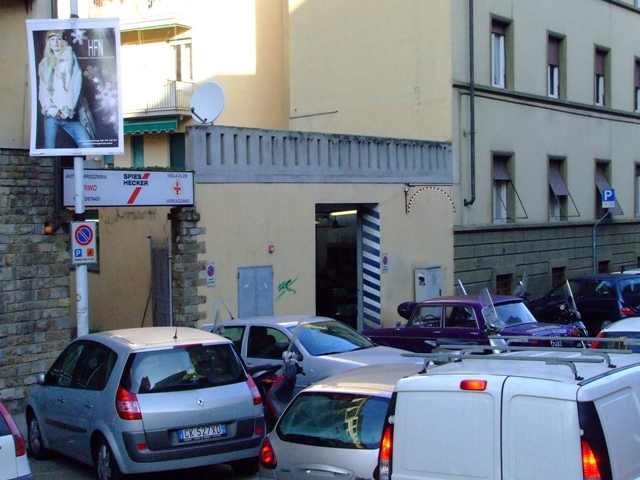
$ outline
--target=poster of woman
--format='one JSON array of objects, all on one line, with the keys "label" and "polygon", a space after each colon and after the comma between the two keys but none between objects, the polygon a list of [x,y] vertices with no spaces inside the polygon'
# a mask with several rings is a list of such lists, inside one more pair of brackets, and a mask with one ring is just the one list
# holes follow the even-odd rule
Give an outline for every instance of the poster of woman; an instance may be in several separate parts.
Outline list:
[{"label": "poster of woman", "polygon": [[120,37],[118,19],[41,19],[27,21],[27,27],[30,61],[31,110],[31,129],[30,154],[34,156],[66,155],[70,156],[123,154],[123,125],[119,73],[119,57]]}]

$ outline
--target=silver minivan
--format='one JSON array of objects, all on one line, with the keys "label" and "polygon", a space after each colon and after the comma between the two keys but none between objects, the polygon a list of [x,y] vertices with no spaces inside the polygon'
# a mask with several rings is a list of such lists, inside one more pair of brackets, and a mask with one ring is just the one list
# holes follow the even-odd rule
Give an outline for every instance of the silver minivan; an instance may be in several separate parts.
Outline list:
[{"label": "silver minivan", "polygon": [[227,462],[240,474],[256,473],[260,445],[265,433],[263,412],[260,395],[229,340],[198,329],[182,327],[147,327],[95,333],[79,337],[68,345],[45,374],[39,376],[28,397],[26,413],[29,446],[34,457],[40,460],[53,450],[96,467],[100,480],[116,480],[123,474],[151,472],[186,468]]},{"label": "silver minivan", "polygon": [[422,365],[410,364],[385,364],[360,367],[327,378],[301,391],[288,406],[274,429],[263,441],[260,456],[260,479],[292,480],[297,479],[315,480],[331,478],[356,479],[371,479],[376,468],[381,436],[387,410],[394,386],[399,379],[416,373],[422,369]]}]

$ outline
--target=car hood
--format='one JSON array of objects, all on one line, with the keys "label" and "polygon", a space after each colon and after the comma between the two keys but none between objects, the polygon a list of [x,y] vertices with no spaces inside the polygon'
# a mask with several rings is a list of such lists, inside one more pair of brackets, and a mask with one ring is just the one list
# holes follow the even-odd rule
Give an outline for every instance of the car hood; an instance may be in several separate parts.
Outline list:
[{"label": "car hood", "polygon": [[569,325],[563,325],[534,322],[527,323],[509,326],[506,327],[501,330],[501,334],[506,335],[544,336],[571,336],[573,333],[573,326]]},{"label": "car hood", "polygon": [[332,360],[337,363],[350,364],[355,367],[370,365],[393,363],[422,363],[423,360],[412,357],[403,356],[403,354],[412,354],[412,352],[395,348],[383,346],[377,346],[368,348],[321,356],[325,361]]}]

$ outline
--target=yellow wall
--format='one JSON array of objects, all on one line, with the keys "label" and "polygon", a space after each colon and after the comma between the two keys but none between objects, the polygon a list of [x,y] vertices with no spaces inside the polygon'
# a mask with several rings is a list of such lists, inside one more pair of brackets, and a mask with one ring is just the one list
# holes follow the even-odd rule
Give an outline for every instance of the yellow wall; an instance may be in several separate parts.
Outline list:
[{"label": "yellow wall", "polygon": [[[410,214],[405,214],[405,199],[403,185],[352,184],[348,185],[310,184],[203,184],[196,188],[196,207],[201,216],[200,225],[207,225],[206,234],[199,237],[199,241],[205,241],[206,253],[198,257],[203,262],[216,262],[216,287],[200,287],[199,294],[207,297],[206,305],[200,305],[200,311],[206,311],[207,317],[203,323],[214,321],[215,310],[219,320],[229,318],[226,308],[236,317],[238,310],[238,267],[273,265],[274,300],[278,296],[277,285],[284,281],[297,278],[293,287],[297,293],[286,292],[274,305],[274,314],[315,313],[315,204],[320,203],[380,204],[381,232],[381,252],[389,254],[389,271],[381,276],[383,318],[392,325],[398,319],[396,308],[399,302],[414,299],[413,268],[441,264],[443,293],[453,294],[453,209],[448,198],[444,193],[433,191],[416,195]],[[268,253],[269,242],[276,248],[273,254]]]},{"label": "yellow wall", "polygon": [[410,1],[366,0],[333,1],[316,0],[290,0],[291,67],[291,130],[298,130],[444,141],[452,140],[452,78],[451,2],[447,0]]}]

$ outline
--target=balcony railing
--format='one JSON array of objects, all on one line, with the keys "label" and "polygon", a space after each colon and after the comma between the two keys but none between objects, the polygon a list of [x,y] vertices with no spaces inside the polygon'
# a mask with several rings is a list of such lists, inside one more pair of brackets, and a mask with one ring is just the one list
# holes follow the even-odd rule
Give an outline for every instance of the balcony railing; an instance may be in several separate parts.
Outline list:
[{"label": "balcony railing", "polygon": [[178,115],[190,115],[190,103],[194,88],[193,82],[186,82],[169,80],[164,85],[142,84],[135,85],[125,83],[123,90],[123,111],[125,117],[140,117],[155,116]]}]

